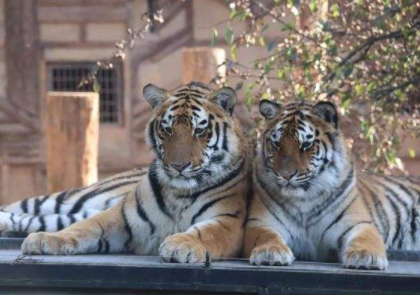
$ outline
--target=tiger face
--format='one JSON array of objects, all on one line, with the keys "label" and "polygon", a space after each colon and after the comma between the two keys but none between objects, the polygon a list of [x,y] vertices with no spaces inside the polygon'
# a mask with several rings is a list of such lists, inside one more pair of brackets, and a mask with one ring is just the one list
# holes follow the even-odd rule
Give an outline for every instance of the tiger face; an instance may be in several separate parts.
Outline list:
[{"label": "tiger face", "polygon": [[234,90],[226,87],[213,92],[202,84],[193,82],[172,92],[167,91],[150,84],[144,87],[143,95],[153,108],[154,114],[148,125],[147,132],[148,141],[156,155],[155,163],[162,178],[167,180],[170,185],[176,188],[185,188],[190,189],[196,187],[204,182],[214,182],[218,178],[223,176],[227,166],[241,149],[238,145],[240,133],[238,124],[232,116],[233,109],[236,102],[236,94]]},{"label": "tiger face", "polygon": [[338,127],[338,115],[335,107],[332,103],[326,102],[313,103],[307,102],[294,102],[283,106],[264,99],[260,104],[260,112],[266,119],[265,126],[262,136],[262,151],[261,158],[269,179],[267,181],[274,184],[285,195],[305,198],[311,189],[322,189],[321,184],[339,175],[334,175],[334,168],[345,163],[346,151],[344,140]]}]

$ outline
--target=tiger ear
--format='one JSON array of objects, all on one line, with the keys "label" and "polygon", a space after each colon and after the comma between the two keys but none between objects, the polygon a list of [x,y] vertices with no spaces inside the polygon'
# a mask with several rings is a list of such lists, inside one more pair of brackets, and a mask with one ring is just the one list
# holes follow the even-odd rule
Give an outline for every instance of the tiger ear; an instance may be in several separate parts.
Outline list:
[{"label": "tiger ear", "polygon": [[214,91],[211,95],[210,100],[219,106],[227,113],[232,116],[232,114],[237,100],[236,91],[229,87],[224,87]]},{"label": "tiger ear", "polygon": [[167,91],[156,86],[152,84],[147,84],[143,89],[143,95],[146,101],[151,105],[153,109],[157,106],[163,103],[169,96]]},{"label": "tiger ear", "polygon": [[334,104],[330,102],[326,101],[322,101],[317,103],[314,107],[312,112],[316,115],[318,116],[328,123],[332,125],[337,129],[338,127],[338,113]]},{"label": "tiger ear", "polygon": [[281,105],[279,104],[266,99],[265,100],[261,100],[259,106],[259,110],[261,114],[264,118],[268,120],[273,118],[279,114],[281,107]]}]

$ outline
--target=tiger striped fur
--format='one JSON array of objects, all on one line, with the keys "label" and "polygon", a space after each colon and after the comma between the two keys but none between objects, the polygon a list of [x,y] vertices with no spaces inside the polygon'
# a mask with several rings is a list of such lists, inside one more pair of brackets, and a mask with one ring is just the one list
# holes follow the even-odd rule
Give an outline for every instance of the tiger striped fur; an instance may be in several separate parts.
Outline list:
[{"label": "tiger striped fur", "polygon": [[[87,188],[38,198],[7,206],[3,210],[16,210],[10,219],[13,224],[10,228],[34,231],[41,230],[60,230],[60,221],[64,226],[87,216],[79,216],[72,220],[68,214],[82,214],[94,208],[101,211],[58,232],[51,233],[45,232],[32,233],[25,240],[22,246],[23,254],[68,254],[102,252],[128,252],[147,255],[160,254],[165,261],[190,263],[204,261],[207,252],[213,257],[231,257],[237,255],[241,247],[246,209],[246,197],[249,190],[249,166],[248,143],[232,113],[236,100],[236,94],[230,87],[212,91],[198,83],[191,83],[171,93],[150,84],[144,88],[143,94],[154,110],[146,131],[147,139],[157,157],[147,170],[137,170],[106,180]],[[27,227],[25,222],[18,222],[20,216],[39,226]],[[44,214],[53,213],[51,220]]]},{"label": "tiger striped fur", "polygon": [[347,268],[385,269],[387,265],[386,249],[420,250],[420,183],[410,179],[361,173],[356,170],[352,156],[338,125],[338,116],[334,105],[328,102],[294,102],[282,106],[264,99],[260,104],[260,112],[265,118],[261,147],[254,162],[253,177],[255,196],[251,205],[245,234],[244,251],[254,265],[290,265],[296,258],[323,261],[340,259]]}]

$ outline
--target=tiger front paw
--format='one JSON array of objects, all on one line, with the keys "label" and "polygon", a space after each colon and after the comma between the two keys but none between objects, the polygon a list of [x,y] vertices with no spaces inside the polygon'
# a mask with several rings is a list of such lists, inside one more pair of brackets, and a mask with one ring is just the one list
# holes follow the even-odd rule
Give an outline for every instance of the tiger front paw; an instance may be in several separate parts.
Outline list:
[{"label": "tiger front paw", "polygon": [[364,250],[353,250],[349,249],[344,255],[343,260],[343,265],[347,268],[359,269],[376,270],[382,270],[386,269],[388,265],[388,261],[385,253],[380,253],[376,251]]},{"label": "tiger front paw", "polygon": [[44,255],[48,254],[57,255],[71,255],[77,252],[78,243],[76,239],[70,236],[66,236],[60,235],[56,233],[47,233],[41,232],[39,233],[31,233],[24,241],[22,245],[22,250],[23,254],[30,255]]},{"label": "tiger front paw", "polygon": [[206,258],[206,253],[207,251],[203,244],[197,239],[187,234],[183,233],[179,233],[166,237],[164,241],[159,248],[159,253],[163,260],[167,262],[192,263],[197,263],[204,262]]},{"label": "tiger front paw", "polygon": [[287,266],[291,264],[295,259],[294,255],[290,248],[286,245],[268,244],[270,245],[262,245],[255,248],[252,250],[250,258],[250,263],[257,266],[261,265],[278,266]]}]

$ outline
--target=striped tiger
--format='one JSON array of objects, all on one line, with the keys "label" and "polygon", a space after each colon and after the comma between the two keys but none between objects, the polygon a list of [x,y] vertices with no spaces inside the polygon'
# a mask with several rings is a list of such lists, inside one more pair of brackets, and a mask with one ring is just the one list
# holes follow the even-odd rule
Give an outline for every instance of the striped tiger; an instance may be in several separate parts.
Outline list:
[{"label": "striped tiger", "polygon": [[341,261],[346,268],[376,269],[385,269],[388,263],[385,249],[420,250],[420,182],[412,179],[362,173],[355,168],[353,158],[339,127],[337,110],[333,104],[328,102],[296,102],[280,105],[264,99],[260,104],[260,113],[266,118],[262,134],[262,144],[254,161],[253,176],[255,196],[251,204],[245,235],[244,252],[254,265],[290,265],[295,258],[319,261]]},{"label": "striped tiger", "polygon": [[134,170],[100,182],[89,187],[32,199],[4,207],[2,214],[9,214],[9,218],[10,228],[34,232],[39,230],[52,231],[32,233],[23,241],[22,250],[24,254],[63,254],[125,252],[146,255],[159,254],[165,261],[188,263],[205,261],[207,253],[212,257],[231,257],[237,255],[241,248],[250,175],[248,171],[251,164],[247,139],[232,114],[236,99],[235,90],[226,87],[213,91],[199,83],[193,82],[171,92],[150,84],[143,89],[143,95],[153,109],[153,115],[147,126],[146,134],[147,140],[155,154],[155,159],[146,170]]}]

